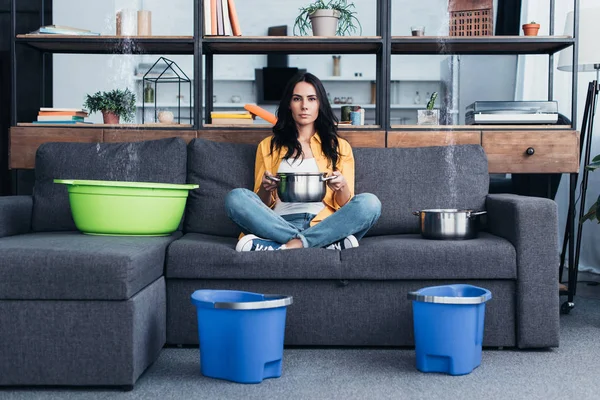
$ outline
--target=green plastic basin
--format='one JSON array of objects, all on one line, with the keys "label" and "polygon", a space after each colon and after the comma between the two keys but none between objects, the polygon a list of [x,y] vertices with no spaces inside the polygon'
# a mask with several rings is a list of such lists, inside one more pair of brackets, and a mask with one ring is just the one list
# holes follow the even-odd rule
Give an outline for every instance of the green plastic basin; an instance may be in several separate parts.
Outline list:
[{"label": "green plastic basin", "polygon": [[164,236],[176,231],[183,215],[189,191],[199,187],[194,184],[179,184],[86,180],[71,180],[55,179],[54,182],[67,185],[72,215],[77,228],[85,234],[99,235]]}]

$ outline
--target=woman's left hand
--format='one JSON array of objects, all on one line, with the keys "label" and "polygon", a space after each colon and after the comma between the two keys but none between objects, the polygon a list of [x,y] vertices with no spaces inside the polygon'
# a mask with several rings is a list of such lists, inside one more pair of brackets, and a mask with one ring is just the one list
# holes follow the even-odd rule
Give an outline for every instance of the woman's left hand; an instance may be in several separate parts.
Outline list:
[{"label": "woman's left hand", "polygon": [[337,177],[327,181],[327,184],[332,191],[336,192],[342,190],[347,184],[347,182],[343,175],[338,171],[333,171],[332,174],[333,175]]}]

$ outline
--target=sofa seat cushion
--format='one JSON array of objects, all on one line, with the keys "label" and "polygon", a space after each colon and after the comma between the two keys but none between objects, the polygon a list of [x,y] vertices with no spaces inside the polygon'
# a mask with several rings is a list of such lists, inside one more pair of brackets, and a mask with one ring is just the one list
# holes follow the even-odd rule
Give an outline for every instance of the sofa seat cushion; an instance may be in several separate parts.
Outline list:
[{"label": "sofa seat cushion", "polygon": [[486,233],[481,233],[478,239],[462,241],[441,241],[427,240],[413,234],[370,237],[362,239],[358,248],[341,251],[322,249],[313,249],[255,252],[235,252],[236,239],[200,234],[190,233],[173,242],[168,248],[166,278],[197,279],[358,279],[374,280],[393,279],[399,280],[410,279],[516,279],[516,255],[514,247],[505,239]]},{"label": "sofa seat cushion", "polygon": [[432,279],[441,280],[464,279],[517,279],[516,250],[510,242],[500,237],[482,231],[476,239],[468,240],[425,240],[418,234],[394,235],[362,238],[359,247],[341,252],[344,279],[388,279],[419,280]]},{"label": "sofa seat cushion", "polygon": [[167,237],[118,237],[85,235],[78,232],[44,232],[0,238],[0,299],[28,300],[41,299],[68,300],[126,300],[163,275],[166,248],[172,241],[181,236],[179,232]]},{"label": "sofa seat cushion", "polygon": [[188,233],[170,245],[167,253],[166,278],[200,279],[321,279],[340,278],[341,268],[339,252],[325,249],[290,250],[278,251],[240,252],[234,251],[238,239],[194,233]]}]

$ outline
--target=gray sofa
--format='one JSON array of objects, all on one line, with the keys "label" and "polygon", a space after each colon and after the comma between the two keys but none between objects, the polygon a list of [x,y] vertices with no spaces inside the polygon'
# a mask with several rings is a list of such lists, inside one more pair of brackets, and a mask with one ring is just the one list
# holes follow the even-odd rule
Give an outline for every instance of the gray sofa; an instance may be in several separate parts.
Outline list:
[{"label": "gray sofa", "polygon": [[[382,217],[355,249],[340,251],[314,249],[274,252],[239,253],[234,250],[239,230],[227,217],[222,204],[226,192],[237,187],[252,187],[256,146],[195,140],[187,146],[179,138],[126,144],[43,144],[37,152],[34,196],[0,197],[0,385],[116,385],[131,388],[141,373],[155,360],[164,345],[196,345],[198,341],[195,310],[190,301],[191,292],[204,287],[294,295],[294,304],[287,310],[286,345],[387,346],[413,346],[412,309],[406,293],[425,286],[464,282],[488,288],[494,294],[486,309],[484,346],[530,348],[558,346],[558,244],[557,207],[552,200],[488,193],[487,157],[479,145],[401,149],[355,148],[357,192],[374,192],[382,202]],[[54,178],[198,183],[200,187],[190,193],[181,231],[162,238],[85,236],[77,232],[70,216],[66,187],[51,183]],[[427,208],[465,208],[488,211],[487,221],[477,239],[465,241],[425,241],[418,233],[418,220],[411,211]]]}]

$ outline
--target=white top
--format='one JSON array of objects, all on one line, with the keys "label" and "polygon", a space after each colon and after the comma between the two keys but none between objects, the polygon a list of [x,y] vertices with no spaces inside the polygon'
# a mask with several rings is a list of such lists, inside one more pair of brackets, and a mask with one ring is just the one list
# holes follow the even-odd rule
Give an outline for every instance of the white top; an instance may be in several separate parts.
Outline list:
[{"label": "white top", "polygon": [[[318,214],[325,206],[323,202],[301,202],[303,203],[285,202],[278,199],[277,200],[273,209],[278,215],[286,215],[300,213]],[[283,159],[277,172],[280,173],[314,173],[319,172],[318,167],[314,158],[300,158],[297,160],[291,159]]]}]

